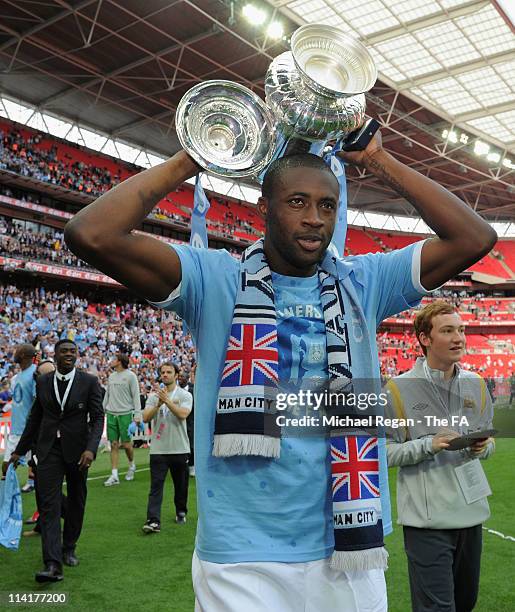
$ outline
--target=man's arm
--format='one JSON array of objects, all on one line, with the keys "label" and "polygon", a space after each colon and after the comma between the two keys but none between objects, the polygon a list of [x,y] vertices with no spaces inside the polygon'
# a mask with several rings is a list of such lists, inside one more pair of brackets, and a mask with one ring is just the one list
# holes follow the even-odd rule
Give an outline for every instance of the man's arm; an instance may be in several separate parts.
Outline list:
[{"label": "man's arm", "polygon": [[138,380],[136,374],[133,373],[130,380],[130,387],[133,404],[134,420],[139,423],[141,420],[142,415],[141,412],[141,406],[139,390],[139,385]]},{"label": "man's arm", "polygon": [[104,411],[108,408],[109,400],[109,380],[106,385],[106,388],[104,396],[102,402],[102,404]]},{"label": "man's arm", "polygon": [[158,401],[166,406],[178,419],[183,420],[190,414],[192,407],[192,396],[187,391],[182,399],[171,399],[165,389],[159,389],[157,393]]},{"label": "man's arm", "polygon": [[43,411],[39,398],[36,396],[23,432],[14,452],[14,454],[21,456],[25,455],[33,446],[35,442],[40,429]]},{"label": "man's arm", "polygon": [[104,422],[104,411],[102,405],[102,394],[100,384],[97,378],[95,376],[95,380],[92,382],[88,399],[88,405],[90,432],[88,438],[86,450],[96,455],[97,450],[102,434]]},{"label": "man's arm", "polygon": [[[459,434],[452,432],[442,432],[432,436],[426,436],[410,440],[408,427],[403,426],[385,428],[388,467],[400,467],[417,464],[427,460],[434,460],[435,454],[448,447],[450,440]],[[399,419],[399,425],[407,420],[402,395],[393,378],[385,385],[388,400],[385,409],[385,416],[391,419]]]},{"label": "man's arm", "polygon": [[383,149],[380,133],[378,131],[365,150],[360,152],[340,152],[338,155],[348,162],[365,168],[393,189],[413,205],[427,225],[436,233],[437,238],[426,241],[423,247],[421,261],[421,282],[425,289],[433,290],[480,259],[492,249],[498,236],[491,226],[456,196],[432,180],[403,164]]},{"label": "man's arm", "polygon": [[157,412],[159,408],[159,403],[156,395],[152,394],[148,397],[143,414],[143,422],[148,423],[153,419]]},{"label": "man's arm", "polygon": [[[485,380],[480,377],[479,382],[481,390],[481,397],[484,398],[484,405],[480,407],[481,412],[480,416],[481,418],[477,428],[480,430],[493,429],[493,407],[491,395],[487,388]],[[468,453],[472,458],[487,459],[495,452],[495,442],[494,438],[490,437],[483,440],[479,440],[473,444],[468,449]]]},{"label": "man's arm", "polygon": [[163,301],[181,282],[181,267],[179,258],[173,249],[156,239],[131,233],[135,228],[139,227],[155,205],[166,195],[175,189],[187,179],[198,173],[200,169],[184,151],[180,151],[164,163],[140,173],[122,182],[75,215],[65,226],[65,241],[72,252],[103,272],[139,294],[152,301]]}]

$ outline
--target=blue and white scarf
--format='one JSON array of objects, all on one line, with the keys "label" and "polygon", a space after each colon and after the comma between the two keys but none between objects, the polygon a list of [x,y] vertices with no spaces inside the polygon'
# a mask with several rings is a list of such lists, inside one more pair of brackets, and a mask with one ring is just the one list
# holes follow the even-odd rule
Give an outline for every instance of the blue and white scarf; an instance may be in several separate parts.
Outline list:
[{"label": "blue and white scarf", "polygon": [[[262,238],[245,250],[242,259],[236,301],[217,403],[213,456],[224,457],[255,455],[278,460],[281,450],[281,429],[277,426],[274,399],[277,390],[279,366],[279,352],[276,315],[272,277],[264,252],[264,243]],[[387,553],[384,548],[379,487],[379,468],[378,439],[369,435],[349,436],[335,430],[331,432],[331,458],[335,547],[331,560],[331,568],[338,570],[351,570],[386,569]],[[336,273],[336,258],[327,252],[318,272],[321,285],[321,300],[324,314],[330,390],[340,393],[352,388],[352,371],[356,365],[358,372],[371,371],[362,350],[351,356],[342,289]],[[352,310],[359,311],[359,307],[353,304],[354,296],[348,295]]]}]

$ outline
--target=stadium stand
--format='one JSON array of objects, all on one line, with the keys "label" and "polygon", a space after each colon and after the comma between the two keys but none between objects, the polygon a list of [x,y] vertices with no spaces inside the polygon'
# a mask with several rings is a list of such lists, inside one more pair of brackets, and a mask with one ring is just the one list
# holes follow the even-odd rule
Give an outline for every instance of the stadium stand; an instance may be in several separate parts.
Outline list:
[{"label": "stadium stand", "polygon": [[[153,309],[126,295],[109,304],[83,298],[84,287],[46,292],[20,287],[5,261],[19,261],[18,270],[37,271],[53,278],[60,276],[113,285],[113,281],[98,273],[70,252],[64,243],[62,229],[74,212],[61,210],[62,203],[54,201],[52,206],[41,206],[39,194],[23,194],[13,198],[11,190],[3,185],[0,200],[0,248],[10,283],[0,288],[0,330],[5,348],[0,355],[0,377],[13,375],[9,367],[13,344],[22,340],[37,341],[43,356],[51,356],[54,342],[60,337],[74,337],[82,346],[81,366],[104,375],[109,355],[121,345],[129,347],[132,362],[145,380],[162,360],[173,357],[189,369],[195,356],[190,337],[183,334],[180,324],[172,315],[157,315]],[[0,120],[0,169],[88,194],[93,199],[140,169],[104,155],[92,152],[4,120]],[[470,329],[466,366],[490,376],[509,376],[515,362],[515,335],[511,333],[514,320],[515,300],[505,297],[469,296],[464,288],[460,293],[444,291],[443,295],[457,306]],[[263,221],[251,205],[211,195],[207,223],[209,236],[231,240],[222,245],[236,254],[261,235],[264,229]],[[415,311],[408,311],[399,318],[385,322],[378,336],[383,374],[390,376],[408,369],[418,354],[416,339],[408,333]],[[147,220],[154,223],[144,229],[155,233],[158,226],[182,230],[155,236],[164,241],[187,242],[193,201],[193,188],[185,184],[162,200]],[[347,236],[346,255],[381,252],[403,247],[423,237],[414,234],[349,227]],[[468,274],[478,272],[499,281],[514,278],[515,240],[505,240],[498,243],[495,250],[469,269]],[[49,328],[40,333],[43,322],[49,321]],[[9,326],[15,331],[11,336],[7,332]]]}]

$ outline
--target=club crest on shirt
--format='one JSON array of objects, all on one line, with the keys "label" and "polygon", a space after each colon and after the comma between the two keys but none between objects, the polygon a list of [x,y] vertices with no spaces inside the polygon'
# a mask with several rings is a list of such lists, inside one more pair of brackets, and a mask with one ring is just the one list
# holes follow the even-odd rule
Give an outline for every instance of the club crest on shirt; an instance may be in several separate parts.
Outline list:
[{"label": "club crest on shirt", "polygon": [[424,403],[416,403],[411,409],[411,410],[418,411],[426,411],[429,407],[429,405]]},{"label": "club crest on shirt", "polygon": [[476,408],[476,404],[473,398],[469,397],[465,397],[463,403],[463,405],[464,409],[473,410]]}]

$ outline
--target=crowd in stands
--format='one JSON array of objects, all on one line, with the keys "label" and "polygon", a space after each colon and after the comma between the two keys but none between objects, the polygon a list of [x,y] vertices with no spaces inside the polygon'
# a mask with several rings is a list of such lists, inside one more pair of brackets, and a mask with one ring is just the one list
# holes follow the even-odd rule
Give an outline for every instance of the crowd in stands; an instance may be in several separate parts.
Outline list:
[{"label": "crowd in stands", "polygon": [[[160,314],[144,304],[95,305],[69,293],[45,293],[45,289],[30,291],[20,291],[13,287],[0,287],[0,378],[12,375],[12,347],[23,340],[37,343],[43,357],[52,357],[54,343],[62,336],[76,339],[81,351],[79,366],[97,373],[103,380],[108,374],[109,357],[123,345],[131,356],[132,365],[143,380],[152,379],[156,366],[164,359],[173,359],[189,369],[195,356],[190,337],[183,334],[181,323],[171,314]],[[0,127],[0,168],[97,197],[121,181],[121,173],[112,162],[101,168],[102,156],[97,154],[98,165],[73,157],[74,150],[53,144],[49,138],[34,131]],[[62,230],[22,220],[0,217],[0,251],[2,255],[83,269],[93,269],[69,251],[63,240]],[[262,235],[262,221],[248,208],[217,197],[211,199],[212,205],[207,219],[208,231],[219,236],[251,241]],[[480,293],[472,298],[466,291],[450,292],[443,290],[440,295],[454,304],[465,319],[483,322],[513,320],[515,300],[486,299]],[[410,334],[378,334],[378,347],[384,374],[391,377],[409,368],[419,353],[415,338]],[[404,246],[420,237],[376,232],[366,228],[349,228],[346,254],[381,251],[385,252]],[[179,188],[178,192],[169,194],[148,217],[189,227],[191,217],[192,197],[190,189]],[[479,372],[513,369],[515,362],[509,358],[505,361],[494,354],[468,365]],[[403,313],[402,318],[412,320],[417,311],[411,310]],[[13,195],[8,187],[2,186],[0,191],[9,197]],[[469,352],[479,354],[482,349],[472,346]],[[513,352],[513,346],[508,342],[506,353]],[[38,202],[37,196],[27,196],[27,200]],[[236,254],[240,250],[230,247],[230,251]]]},{"label": "crowd in stands", "polygon": [[42,231],[35,231],[23,221],[0,216],[0,251],[4,256],[78,268],[93,269],[91,266],[74,255],[67,247],[64,241],[63,232],[51,227],[41,226]]},{"label": "crowd in stands", "polygon": [[41,143],[42,136],[38,134],[24,136],[19,130],[14,129],[6,131],[0,129],[0,168],[31,178],[95,196],[101,195],[115,185],[120,182],[120,177],[111,173],[107,168],[96,167],[74,159],[69,155],[58,158],[56,145],[46,149],[36,146]]},{"label": "crowd in stands", "polygon": [[11,285],[0,286],[0,380],[9,379],[15,374],[13,359],[15,346],[24,342],[34,343],[42,359],[53,358],[55,342],[62,338],[70,338],[78,344],[80,355],[76,366],[98,375],[103,384],[110,373],[109,363],[114,355],[120,350],[130,355],[130,366],[137,374],[143,390],[156,381],[157,370],[160,364],[166,361],[172,361],[185,371],[190,371],[195,359],[195,350],[190,336],[183,332],[181,321],[172,313],[157,310],[142,303],[127,303],[95,304],[76,294],[68,292],[48,291],[41,287],[37,289],[21,289]]},{"label": "crowd in stands", "polygon": [[[160,364],[170,360],[176,363],[187,373],[195,362],[195,350],[190,336],[183,332],[182,324],[173,313],[158,311],[143,303],[112,302],[108,304],[92,302],[77,293],[49,291],[42,287],[38,289],[21,289],[13,285],[0,286],[0,381],[8,381],[15,372],[13,358],[15,346],[23,342],[31,342],[37,347],[41,358],[53,358],[55,344],[59,338],[71,338],[78,344],[80,355],[77,366],[99,376],[104,384],[110,372],[109,363],[114,355],[121,350],[130,354],[130,366],[137,374],[141,384],[142,394],[146,394],[156,379],[157,370]],[[417,341],[411,332],[388,332],[377,333],[377,341],[383,376],[388,378],[409,369],[420,353]],[[512,335],[506,342],[506,355],[496,354],[494,341],[484,342],[491,354],[482,355],[472,342],[462,366],[486,375],[500,377],[507,376],[515,369],[514,340]]]},{"label": "crowd in stands", "polygon": [[[262,237],[262,232],[251,224],[249,220],[238,217],[230,210],[230,202],[221,198],[216,198],[215,203],[219,208],[223,207],[227,210],[220,211],[222,219],[214,219],[207,215],[207,226],[210,233],[214,233],[225,238],[234,239],[234,231],[240,231],[256,238]],[[172,210],[168,210],[163,206],[156,207],[149,216],[154,219],[175,222],[189,227],[191,219],[191,208],[174,202],[173,197],[166,196],[163,201],[173,205],[173,206],[184,214],[181,214]]]}]

